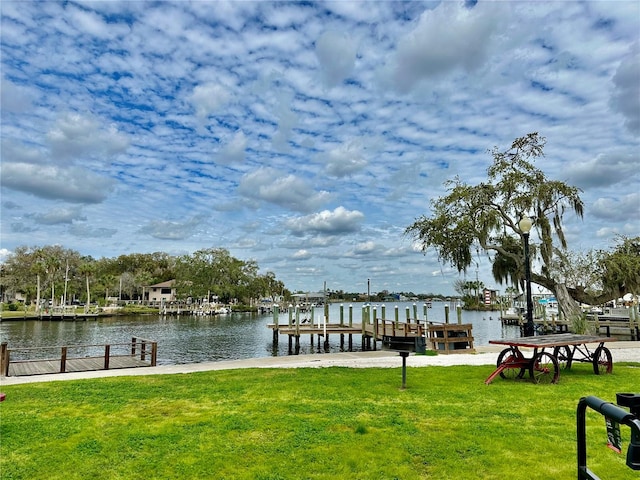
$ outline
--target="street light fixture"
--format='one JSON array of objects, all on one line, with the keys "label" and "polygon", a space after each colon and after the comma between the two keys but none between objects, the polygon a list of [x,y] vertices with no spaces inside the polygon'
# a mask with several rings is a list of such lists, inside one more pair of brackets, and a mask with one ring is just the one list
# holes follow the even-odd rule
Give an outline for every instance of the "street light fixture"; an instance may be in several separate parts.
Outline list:
[{"label": "street light fixture", "polygon": [[524,239],[525,267],[526,295],[526,322],[524,332],[524,336],[534,336],[535,332],[535,328],[533,318],[533,306],[531,288],[531,274],[530,265],[529,242],[529,236],[532,225],[531,219],[526,215],[520,220],[518,225],[523,235]]}]

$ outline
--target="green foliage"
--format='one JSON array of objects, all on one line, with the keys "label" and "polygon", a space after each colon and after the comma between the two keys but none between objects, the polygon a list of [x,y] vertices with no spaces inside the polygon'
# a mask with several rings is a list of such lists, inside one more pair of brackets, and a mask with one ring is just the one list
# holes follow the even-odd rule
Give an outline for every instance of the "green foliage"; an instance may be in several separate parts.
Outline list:
[{"label": "green foliage", "polygon": [[514,140],[509,149],[502,151],[496,147],[490,152],[494,161],[487,171],[487,182],[473,186],[462,182],[459,178],[446,182],[449,194],[431,202],[432,212],[430,217],[423,216],[406,229],[407,233],[412,234],[425,248],[434,247],[440,259],[464,272],[472,263],[472,250],[478,245],[484,249],[498,252],[512,261],[519,271],[524,260],[522,251],[513,251],[505,237],[514,235],[522,241],[522,235],[517,222],[525,215],[531,216],[535,228],[539,228],[541,240],[540,253],[544,263],[549,263],[552,252],[552,231],[565,246],[561,220],[566,209],[571,209],[581,218],[583,211],[583,204],[579,196],[579,190],[560,182],[549,180],[542,171],[533,166],[533,160],[543,156],[545,140],[535,132]]},{"label": "green foliage", "polygon": [[[534,161],[544,156],[545,139],[535,132],[514,140],[510,148],[502,151],[496,147],[490,152],[493,160],[487,171],[487,182],[469,185],[456,178],[446,183],[448,194],[431,202],[431,215],[419,218],[405,230],[421,243],[423,249],[434,248],[441,260],[464,272],[473,262],[472,251],[479,246],[484,250],[495,254],[492,271],[497,282],[509,280],[518,286],[524,280],[524,234],[517,223],[525,215],[531,217],[538,242],[531,238],[531,256],[541,258],[541,268],[539,272],[532,271],[532,280],[556,293],[564,312],[578,311],[576,301],[592,304],[600,304],[629,292],[634,293],[640,291],[640,238],[622,240],[613,253],[603,253],[596,267],[582,271],[599,272],[602,283],[592,282],[588,285],[566,285],[567,295],[560,295],[567,279],[582,277],[577,269],[572,270],[574,263],[562,259],[569,256],[562,226],[564,214],[571,211],[581,219],[584,207],[578,188],[547,178],[543,171],[534,166]],[[554,246],[554,237],[559,244]],[[597,293],[592,289],[600,287]]]},{"label": "green foliage", "polygon": [[68,299],[76,298],[83,302],[89,301],[104,304],[106,297],[117,296],[125,300],[138,300],[142,298],[144,287],[176,278],[182,298],[193,296],[203,298],[208,294],[217,295],[226,303],[235,298],[248,302],[253,298],[270,297],[287,293],[284,286],[271,271],[260,276],[256,261],[243,261],[231,256],[227,250],[212,248],[198,251],[193,254],[176,258],[162,252],[147,254],[131,254],[96,260],[90,257],[83,257],[77,252],[57,246],[19,247],[0,265],[1,271],[0,280],[2,288],[9,293],[21,292],[27,296],[27,303],[36,300],[38,277],[41,281],[41,300],[48,299],[59,300],[64,288],[66,274]]},{"label": "green foliage", "polygon": [[179,257],[176,262],[176,286],[181,297],[205,298],[217,295],[222,303],[229,303],[232,299],[246,300],[263,296],[281,295],[284,291],[284,284],[276,279],[272,272],[268,272],[264,275],[258,275],[258,264],[253,260],[243,261],[231,256],[228,250],[220,248],[211,248],[196,251],[192,254]]},{"label": "green foliage", "polygon": [[17,311],[21,309],[22,305],[18,303],[8,303],[10,304],[6,304],[6,309],[9,311]]},{"label": "green foliage", "polygon": [[119,313],[126,315],[136,315],[153,314],[157,314],[159,311],[159,309],[154,307],[149,307],[144,305],[130,304],[126,304]]},{"label": "green foliage", "polygon": [[595,325],[594,325],[588,321],[586,314],[582,313],[584,314],[574,316],[571,320],[571,329],[572,333],[583,335],[593,335],[597,334]]},{"label": "green foliage", "polygon": [[603,271],[603,280],[605,287],[609,290],[620,294],[631,293],[637,294],[640,293],[640,237],[631,238],[619,236],[617,245],[611,254],[600,256],[599,266]]},{"label": "green foliage", "polygon": [[[332,479],[336,478],[381,479],[487,479],[574,478],[576,473],[575,447],[576,409],[579,398],[591,394],[613,402],[617,392],[633,391],[640,382],[639,366],[616,366],[612,375],[593,376],[591,366],[578,364],[563,372],[558,385],[536,385],[526,380],[496,380],[488,387],[482,383],[492,370],[492,366],[412,367],[409,359],[406,390],[401,389],[401,368],[368,369],[330,368],[226,370],[180,375],[162,375],[6,385],[0,425],[0,470],[3,478],[22,479],[39,478],[72,480],[89,478],[174,479],[224,478],[231,479]],[[589,467],[604,478],[630,478],[624,457],[605,448],[606,430],[602,416],[588,414]],[[623,443],[628,446],[629,429],[622,427]]]},{"label": "green foliage", "polygon": [[590,250],[586,252],[556,251],[554,260],[550,266],[550,272],[560,281],[570,287],[572,296],[580,302],[592,305],[598,305],[603,304],[610,300],[622,297],[628,293],[636,294],[640,293],[640,237],[630,238],[619,235],[616,239],[616,244],[611,251],[595,250]]}]

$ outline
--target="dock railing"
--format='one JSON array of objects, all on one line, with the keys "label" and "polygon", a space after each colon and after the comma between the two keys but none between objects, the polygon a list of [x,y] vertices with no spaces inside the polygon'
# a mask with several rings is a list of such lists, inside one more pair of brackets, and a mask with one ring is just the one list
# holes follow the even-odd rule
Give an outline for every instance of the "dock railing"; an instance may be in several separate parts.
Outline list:
[{"label": "dock railing", "polygon": [[[27,347],[9,348],[7,343],[1,343],[0,348],[0,375],[10,376],[10,366],[24,365],[25,374],[62,373],[70,371],[82,371],[141,366],[156,366],[157,360],[157,342],[149,340],[132,337],[131,342],[103,344],[90,344],[40,347]],[[73,368],[69,368],[73,362]]]}]

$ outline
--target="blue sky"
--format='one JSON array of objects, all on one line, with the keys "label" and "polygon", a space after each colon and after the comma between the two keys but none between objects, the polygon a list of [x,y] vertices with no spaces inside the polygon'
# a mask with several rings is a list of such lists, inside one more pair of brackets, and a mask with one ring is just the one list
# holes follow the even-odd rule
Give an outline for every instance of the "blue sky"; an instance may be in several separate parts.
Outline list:
[{"label": "blue sky", "polygon": [[[19,2],[1,1],[1,251],[4,256],[18,246],[60,244],[96,258],[160,251],[178,255],[209,247],[227,248],[236,258],[256,260],[263,272],[272,271],[292,290],[340,289],[365,292],[368,278],[373,290],[453,293],[452,283],[461,276],[429,251],[425,256],[403,232],[418,216],[429,213],[429,201],[446,193],[442,182],[457,175],[470,184],[483,180],[491,159],[486,150],[507,147],[514,138],[536,131],[547,138],[546,157],[536,164],[550,177],[582,188],[585,207],[584,220],[566,217],[567,240],[573,250],[611,247],[616,234],[640,236],[640,5],[637,1],[569,2],[244,2]],[[477,259],[479,279],[495,287],[482,256]]]}]

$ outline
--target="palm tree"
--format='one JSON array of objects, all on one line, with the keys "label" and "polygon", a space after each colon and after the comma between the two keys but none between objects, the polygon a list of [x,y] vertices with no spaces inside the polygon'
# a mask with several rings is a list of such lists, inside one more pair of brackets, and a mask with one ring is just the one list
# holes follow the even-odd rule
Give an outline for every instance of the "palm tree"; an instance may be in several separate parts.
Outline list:
[{"label": "palm tree", "polygon": [[89,281],[95,269],[93,264],[89,262],[85,262],[80,265],[79,270],[81,274],[85,276],[86,281],[86,285],[87,297],[85,307],[85,312],[87,312],[90,306],[91,299],[90,292],[90,283]]}]

